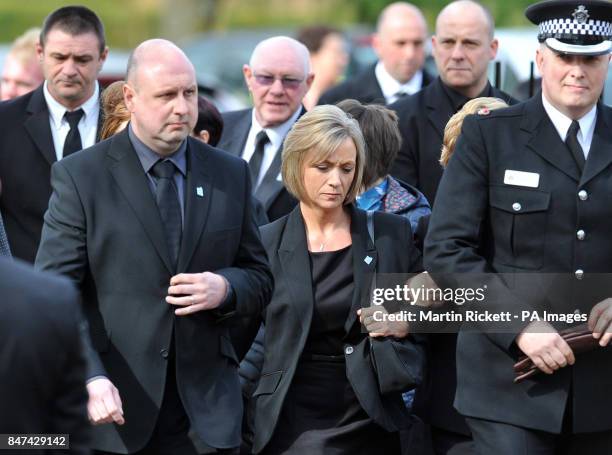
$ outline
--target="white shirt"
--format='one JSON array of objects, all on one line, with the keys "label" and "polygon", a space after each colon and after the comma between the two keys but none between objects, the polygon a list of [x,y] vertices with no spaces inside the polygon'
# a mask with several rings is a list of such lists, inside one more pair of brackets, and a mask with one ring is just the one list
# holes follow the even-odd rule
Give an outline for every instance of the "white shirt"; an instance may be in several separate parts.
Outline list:
[{"label": "white shirt", "polygon": [[[582,149],[586,159],[590,150],[594,132],[596,120],[596,106],[595,104],[589,112],[579,119],[577,119],[580,127],[577,137],[579,143]],[[563,142],[565,142],[572,120],[557,109],[550,103],[542,93],[542,99],[544,108]]]},{"label": "white shirt", "polygon": [[[64,144],[70,128],[69,124],[64,117],[65,112],[69,110],[53,98],[53,96],[49,93],[46,80],[45,80],[43,93],[50,113],[49,117],[50,125],[56,157],[58,161],[63,157],[63,152]],[[83,149],[95,145],[100,110],[99,101],[99,87],[96,81],[94,93],[86,102],[73,110],[83,109],[84,113],[78,124],[79,132]]]},{"label": "white shirt", "polygon": [[375,75],[376,77],[387,104],[391,104],[399,99],[398,92],[403,92],[409,95],[411,95],[421,90],[423,79],[423,74],[422,70],[418,70],[410,80],[403,84],[400,83],[389,74],[384,67],[383,63],[379,61],[375,68]]},{"label": "white shirt", "polygon": [[252,123],[250,131],[248,135],[242,155],[243,159],[248,162],[255,151],[255,143],[257,134],[264,129],[270,141],[264,146],[264,154],[257,182],[253,182],[254,189],[260,184],[274,159],[277,151],[281,146],[285,137],[299,116],[302,106],[300,106],[297,111],[293,113],[289,119],[280,125],[270,128],[262,128],[256,118],[254,108],[252,111]]}]

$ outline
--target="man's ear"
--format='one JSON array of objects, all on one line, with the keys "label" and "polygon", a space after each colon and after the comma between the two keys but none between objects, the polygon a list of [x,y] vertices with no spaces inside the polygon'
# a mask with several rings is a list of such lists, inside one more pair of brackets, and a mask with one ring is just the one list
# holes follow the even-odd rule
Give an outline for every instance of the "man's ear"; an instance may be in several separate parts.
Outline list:
[{"label": "man's ear", "polygon": [[44,54],[44,49],[40,42],[41,41],[37,41],[35,45],[35,49],[38,60],[42,63]]},{"label": "man's ear", "polygon": [[128,83],[126,82],[123,86],[122,88],[124,100],[124,102],[129,112],[134,112],[134,104],[133,99],[135,95],[135,91],[133,87]]},{"label": "man's ear", "polygon": [[252,91],[251,83],[252,77],[252,71],[249,65],[244,63],[243,68],[243,73],[245,80],[246,85],[250,92],[251,91]]}]

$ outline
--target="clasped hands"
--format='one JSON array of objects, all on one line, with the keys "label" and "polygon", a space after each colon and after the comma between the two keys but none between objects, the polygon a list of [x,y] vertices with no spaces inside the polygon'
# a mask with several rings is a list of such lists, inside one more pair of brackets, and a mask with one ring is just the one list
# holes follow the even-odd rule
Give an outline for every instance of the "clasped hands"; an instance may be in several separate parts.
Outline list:
[{"label": "clasped hands", "polygon": [[[551,374],[555,371],[568,365],[573,365],[576,359],[570,347],[558,332],[549,324],[545,322],[537,321],[528,325],[516,338],[516,343],[523,353],[528,356],[537,367],[546,374]],[[607,298],[593,307],[588,318],[588,327],[593,333],[593,337],[599,340],[599,344],[603,347],[607,346],[612,338],[612,298]]]}]

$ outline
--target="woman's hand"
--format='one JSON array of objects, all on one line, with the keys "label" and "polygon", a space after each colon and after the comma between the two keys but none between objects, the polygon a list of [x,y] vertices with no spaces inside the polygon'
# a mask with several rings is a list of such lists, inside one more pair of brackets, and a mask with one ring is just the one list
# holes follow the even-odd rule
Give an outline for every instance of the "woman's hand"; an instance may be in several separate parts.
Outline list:
[{"label": "woman's hand", "polygon": [[370,337],[386,337],[405,338],[409,333],[409,326],[408,322],[404,321],[388,320],[394,318],[393,317],[400,314],[391,314],[392,318],[389,318],[389,314],[383,306],[379,305],[360,309],[357,312],[360,321],[367,330]]}]

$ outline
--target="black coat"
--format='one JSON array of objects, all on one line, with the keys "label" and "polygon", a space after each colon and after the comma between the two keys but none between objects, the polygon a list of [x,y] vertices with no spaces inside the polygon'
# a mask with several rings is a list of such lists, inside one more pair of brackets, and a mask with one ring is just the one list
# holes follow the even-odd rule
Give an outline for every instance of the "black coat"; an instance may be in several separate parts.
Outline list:
[{"label": "black coat", "polygon": [[106,375],[116,385],[122,398],[126,422],[123,426],[105,425],[95,426],[93,447],[97,450],[120,452],[139,450],[149,440],[161,404],[166,378],[168,351],[174,344],[177,386],[192,428],[204,442],[213,447],[235,447],[239,445],[242,405],[237,369],[238,362],[224,318],[234,310],[238,315],[259,314],[271,296],[272,281],[252,208],[248,167],[245,162],[188,137],[183,238],[178,260],[177,273],[213,272],[224,276],[233,288],[236,299],[221,311],[202,311],[190,316],[177,317],[165,300],[170,279],[174,274],[158,208],[141,164],[125,130],[93,147],[58,162],[52,169],[53,194],[47,211],[36,266],[70,276],[81,288],[85,313],[89,321],[94,350],[89,352],[89,376]]},{"label": "black coat", "polygon": [[[263,206],[269,221],[273,221],[287,214],[296,206],[297,200],[287,192],[282,182],[278,177],[281,170],[282,145],[275,156],[259,186],[254,190],[253,195]],[[252,114],[252,109],[223,113],[224,126],[222,135],[217,147],[235,156],[242,157],[248,135],[251,128]],[[302,108],[300,116],[307,112]]]},{"label": "black coat", "polygon": [[[318,105],[329,104],[335,104],[346,99],[355,99],[364,104],[376,103],[385,105],[386,101],[375,74],[376,63],[365,70],[351,78],[325,91],[317,102]],[[421,88],[425,87],[433,80],[432,76],[423,70],[423,80]]]},{"label": "black coat", "polygon": [[[258,387],[252,396],[256,401],[254,452],[258,453],[269,441],[273,433],[300,356],[308,335],[314,306],[310,267],[304,222],[299,206],[287,216],[262,228],[262,240],[268,254],[275,281],[275,290],[264,316],[265,329],[264,364]],[[353,295],[352,308],[345,324],[347,334],[359,321],[356,314],[369,290],[371,273],[407,273],[420,270],[420,254],[413,245],[409,222],[402,217],[381,213],[375,213],[375,246],[370,240],[367,229],[365,212],[351,208],[351,234],[355,291]],[[360,340],[345,352],[347,376],[363,408],[374,421],[389,431],[395,431],[406,423],[406,410],[399,393],[382,394],[371,366],[368,337],[360,332]],[[422,374],[424,362],[422,337],[410,337],[403,340],[374,340],[376,355],[400,355],[407,367],[413,369],[417,381]],[[363,260],[368,256],[374,259],[368,264]],[[408,388],[417,384],[405,384]]]},{"label": "black coat", "polygon": [[[396,177],[416,187],[423,192],[433,207],[437,189],[443,170],[439,162],[444,131],[446,124],[455,111],[442,85],[441,79],[437,78],[424,89],[416,94],[398,101],[389,107],[398,113],[400,130],[402,137],[402,146],[391,172]],[[415,399],[415,412],[434,426],[465,435],[470,433],[464,418],[456,412],[453,406],[456,385],[455,364],[456,334],[438,334],[430,337],[429,349],[430,365],[425,383],[417,392]],[[497,96],[512,105],[515,101],[506,94],[488,85],[486,96]],[[417,231],[419,243],[422,243],[427,229],[428,220],[424,220]]]},{"label": "black coat", "polygon": [[49,112],[41,86],[34,91],[15,99],[0,104],[0,180],[2,184],[2,194],[0,198],[0,209],[4,219],[5,227],[13,256],[33,263],[38,249],[44,216],[51,194],[50,173],[51,165],[57,161],[50,125]]},{"label": "black coat", "polygon": [[[445,126],[450,118],[456,111],[444,90],[441,79],[437,78],[423,90],[411,96],[399,100],[390,106],[397,114],[399,118],[399,125],[402,138],[402,145],[399,153],[392,167],[391,174],[395,177],[418,188],[426,197],[432,207],[434,206],[436,193],[443,169],[439,162]],[[491,96],[501,98],[509,104],[517,102],[504,92],[489,86],[483,96]]]},{"label": "black coat", "polygon": [[86,363],[80,336],[81,323],[77,292],[68,280],[36,272],[26,265],[4,258],[0,258],[0,401],[0,428],[7,434],[43,433],[70,434],[70,453],[87,454],[88,450],[90,425],[87,418]]},{"label": "black coat", "polygon": [[[429,271],[441,273],[491,273],[494,279],[498,273],[510,274],[517,284],[511,286],[511,308],[518,310],[578,311],[588,315],[593,304],[610,294],[597,295],[594,273],[612,272],[612,210],[610,206],[610,192],[612,188],[612,109],[600,104],[592,143],[582,176],[543,107],[540,94],[527,102],[483,116],[471,116],[466,119],[455,153],[441,181],[438,198],[425,243],[425,265]],[[612,393],[612,352],[609,348],[578,355],[574,366],[563,368],[551,375],[541,374],[518,385],[512,383],[512,366],[520,352],[514,338],[530,321],[523,321],[509,333],[460,333],[457,346],[457,389],[455,405],[462,414],[553,433],[560,433],[571,384],[573,396],[573,431],[577,433],[612,430]],[[519,288],[519,273],[539,279],[551,273],[565,273],[554,288],[537,287]],[[538,174],[539,180],[534,187],[505,183],[507,170],[516,170]],[[577,234],[578,229],[586,230],[584,241]],[[582,279],[574,273],[577,269],[585,270]]]}]

